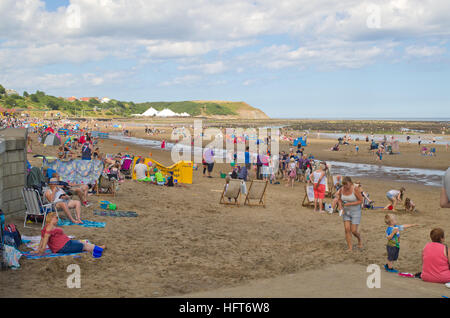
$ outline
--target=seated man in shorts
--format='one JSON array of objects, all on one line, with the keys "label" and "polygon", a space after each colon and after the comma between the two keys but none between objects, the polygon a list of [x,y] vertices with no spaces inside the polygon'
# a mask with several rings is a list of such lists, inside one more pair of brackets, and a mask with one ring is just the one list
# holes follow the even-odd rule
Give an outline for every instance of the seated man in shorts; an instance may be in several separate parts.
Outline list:
[{"label": "seated man in shorts", "polygon": [[[84,223],[81,220],[81,202],[77,200],[71,200],[67,193],[63,190],[59,184],[59,182],[56,178],[52,178],[49,182],[49,188],[44,194],[44,195],[48,202],[55,204],[55,207],[60,210],[63,210],[69,219],[73,223],[80,224]],[[75,209],[76,215],[76,219],[73,218],[70,209]]]},{"label": "seated man in shorts", "polygon": [[58,173],[54,172],[52,176],[52,178],[58,179],[56,180],[59,181],[59,184],[66,193],[67,195],[71,196],[75,194],[77,195],[85,207],[88,207],[92,205],[87,201],[88,196],[89,186],[85,184],[78,184],[67,182],[61,181]]}]

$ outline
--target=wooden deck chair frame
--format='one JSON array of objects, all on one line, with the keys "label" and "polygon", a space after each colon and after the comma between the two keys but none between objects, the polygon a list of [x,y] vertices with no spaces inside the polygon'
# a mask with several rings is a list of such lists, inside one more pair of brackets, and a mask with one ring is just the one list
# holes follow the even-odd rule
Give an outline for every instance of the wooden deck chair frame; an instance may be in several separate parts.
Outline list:
[{"label": "wooden deck chair frame", "polygon": [[[268,184],[268,181],[256,180],[252,180],[248,190],[247,193],[244,203],[244,205],[253,206],[261,206],[265,207],[265,196]],[[258,184],[264,185],[262,192],[257,198],[252,197],[252,189],[254,189],[253,185]],[[259,200],[259,202],[257,203],[251,203],[250,200]]]},{"label": "wooden deck chair frame", "polygon": [[[231,205],[235,205],[239,206],[240,205],[239,201],[241,192],[241,180],[237,179],[231,179],[229,182],[228,188],[226,189],[225,190],[225,185],[220,199],[220,204]],[[232,189],[230,189],[231,184],[237,188],[237,193],[235,197],[229,197],[233,200],[235,200],[235,202],[229,202],[225,199],[226,193],[226,192],[234,190],[235,192],[236,190]]]},{"label": "wooden deck chair frame", "polygon": [[332,199],[336,192],[336,188],[334,182],[333,177],[331,174],[327,174],[327,187],[325,195],[331,197]]},{"label": "wooden deck chair frame", "polygon": [[[311,200],[310,199],[308,195],[308,188],[312,189],[313,192],[314,190],[313,185],[305,185],[305,196],[303,200],[302,205],[304,207],[314,207],[314,200],[315,199]],[[314,198],[314,194],[313,197]]]},{"label": "wooden deck chair frame", "polygon": [[[105,177],[101,175],[98,180],[96,185],[95,186],[95,194],[98,196],[111,196],[115,197],[116,195],[116,184],[114,180],[109,180],[105,178]],[[109,183],[111,184],[107,187],[110,189],[108,192],[100,192],[100,188],[104,188],[106,187],[102,186],[101,187],[102,179],[104,183],[105,182]]]},{"label": "wooden deck chair frame", "polygon": [[29,215],[38,216],[43,216],[42,229],[45,224],[45,220],[47,213],[55,211],[59,219],[58,213],[53,203],[43,204],[42,198],[37,190],[32,188],[26,187],[22,189],[22,194],[26,207],[24,223],[24,228],[34,228],[26,225],[27,219]]}]

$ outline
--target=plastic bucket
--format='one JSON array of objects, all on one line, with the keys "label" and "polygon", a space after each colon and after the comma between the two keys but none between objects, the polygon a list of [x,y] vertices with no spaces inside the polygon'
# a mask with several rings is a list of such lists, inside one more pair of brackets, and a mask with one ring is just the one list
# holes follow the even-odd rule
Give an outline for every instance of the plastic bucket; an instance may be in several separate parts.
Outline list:
[{"label": "plastic bucket", "polygon": [[100,258],[102,255],[103,249],[97,246],[95,246],[93,252],[93,257],[96,258]]},{"label": "plastic bucket", "polygon": [[107,209],[109,204],[111,203],[108,201],[101,201],[100,203],[100,207],[103,209]]}]

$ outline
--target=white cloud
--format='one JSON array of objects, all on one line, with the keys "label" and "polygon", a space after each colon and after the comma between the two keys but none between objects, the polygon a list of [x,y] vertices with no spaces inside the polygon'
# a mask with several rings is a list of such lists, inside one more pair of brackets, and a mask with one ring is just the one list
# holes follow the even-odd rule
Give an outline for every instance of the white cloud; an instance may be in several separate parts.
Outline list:
[{"label": "white cloud", "polygon": [[417,57],[430,57],[435,56],[442,55],[446,52],[445,48],[441,47],[433,46],[409,46],[405,48],[405,51],[408,56]]},{"label": "white cloud", "polygon": [[[39,74],[39,69],[44,66],[64,64],[85,64],[89,62],[101,62],[108,58],[133,61],[135,65],[143,65],[148,62],[159,63],[169,62],[178,64],[179,71],[192,70],[211,75],[234,69],[238,73],[251,67],[277,69],[289,67],[301,68],[315,66],[322,68],[358,68],[380,60],[391,61],[393,50],[403,46],[407,48],[395,52],[411,59],[433,59],[447,53],[442,47],[450,37],[450,1],[396,0],[371,1],[347,0],[338,1],[320,0],[312,1],[302,0],[233,0],[225,1],[193,0],[71,0],[71,11],[63,6],[54,12],[46,11],[43,0],[0,0],[0,72],[10,72],[14,69],[23,68],[31,69],[33,74]],[[370,14],[367,10],[370,5],[375,5],[379,9],[380,29],[369,28],[367,22]],[[103,85],[112,80],[102,76],[88,77],[83,79],[91,85]],[[176,74],[174,79],[165,84],[190,83],[189,79]],[[246,50],[246,46],[258,43],[258,51]],[[36,84],[47,81],[34,76]],[[84,72],[97,74],[98,69]]]},{"label": "white cloud", "polygon": [[201,76],[195,75],[184,75],[186,76],[175,77],[174,79],[160,83],[159,86],[166,86],[183,85],[187,85],[192,84],[200,80],[201,78]]},{"label": "white cloud", "polygon": [[223,62],[224,61],[217,61],[217,62],[195,65],[179,66],[178,69],[183,70],[194,70],[199,71],[205,74],[218,74],[224,72],[227,68]]}]

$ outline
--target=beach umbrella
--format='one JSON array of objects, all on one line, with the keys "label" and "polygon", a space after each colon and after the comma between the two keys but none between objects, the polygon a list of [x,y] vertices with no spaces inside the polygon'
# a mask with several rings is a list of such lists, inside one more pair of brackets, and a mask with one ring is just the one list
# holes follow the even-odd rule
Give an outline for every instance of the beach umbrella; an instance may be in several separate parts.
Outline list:
[{"label": "beach umbrella", "polygon": [[61,142],[59,138],[58,138],[53,134],[49,134],[44,138],[42,140],[42,144],[43,142],[44,146],[56,146],[61,144]]}]

